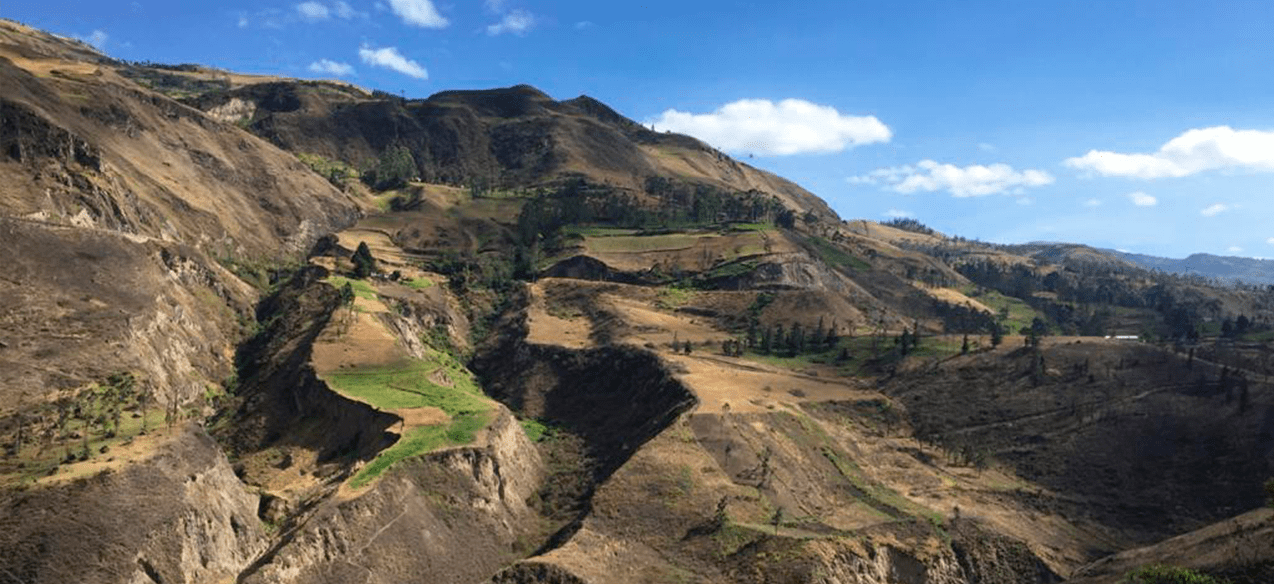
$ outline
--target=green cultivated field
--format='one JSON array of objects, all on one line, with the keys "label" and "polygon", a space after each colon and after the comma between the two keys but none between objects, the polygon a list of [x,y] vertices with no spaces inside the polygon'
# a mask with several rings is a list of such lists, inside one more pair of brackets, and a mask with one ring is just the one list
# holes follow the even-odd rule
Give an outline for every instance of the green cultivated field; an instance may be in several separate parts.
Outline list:
[{"label": "green cultivated field", "polygon": [[597,253],[614,253],[637,252],[666,251],[685,249],[693,246],[703,235],[676,234],[637,236],[639,235],[624,236],[620,235],[600,237],[586,237],[586,245],[590,251]]},{"label": "green cultivated field", "polygon": [[339,290],[343,288],[346,283],[350,284],[356,297],[372,300],[377,300],[377,293],[373,286],[367,281],[347,278],[343,276],[331,275],[323,281],[335,287]]},{"label": "green cultivated field", "polygon": [[[493,404],[481,391],[469,371],[448,353],[427,348],[428,354],[425,359],[408,361],[392,366],[360,368],[326,375],[325,380],[338,392],[385,410],[433,407],[441,409],[452,418],[448,425],[412,427],[397,443],[383,451],[351,480],[351,487],[358,488],[364,486],[398,461],[423,454],[442,447],[464,445],[472,442],[476,432],[488,424]],[[452,383],[451,387],[434,382],[430,378],[440,373]]]}]

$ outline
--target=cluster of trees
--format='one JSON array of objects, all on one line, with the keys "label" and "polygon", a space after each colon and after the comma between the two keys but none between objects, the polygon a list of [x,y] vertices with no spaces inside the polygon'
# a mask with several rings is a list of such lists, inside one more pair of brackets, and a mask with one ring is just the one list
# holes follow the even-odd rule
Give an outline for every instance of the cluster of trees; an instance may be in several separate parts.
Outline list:
[{"label": "cluster of trees", "polygon": [[911,232],[928,235],[937,235],[936,231],[930,228],[914,218],[899,217],[887,221],[882,225]]},{"label": "cluster of trees", "polygon": [[1111,307],[1146,309],[1158,312],[1168,336],[1180,339],[1197,339],[1199,328],[1204,321],[1220,318],[1222,310],[1221,302],[1215,297],[1191,288],[1180,277],[1130,268],[1096,264],[1052,270],[1045,274],[1033,266],[1018,264],[1010,265],[993,261],[974,260],[958,262],[955,266],[960,273],[980,286],[1019,298],[1043,314],[1066,334],[1105,335],[1115,315]]},{"label": "cluster of trees", "polygon": [[661,200],[660,204],[652,211],[657,222],[663,224],[710,224],[724,222],[768,222],[791,228],[795,222],[795,214],[774,197],[756,190],[741,192],[723,189],[710,185],[651,175],[645,182],[645,192]]},{"label": "cluster of trees", "polygon": [[834,349],[838,345],[840,338],[834,321],[831,326],[825,326],[824,320],[821,316],[815,328],[807,330],[799,321],[785,328],[781,322],[763,329],[755,323],[749,326],[745,342],[747,347],[763,354],[772,354],[790,356],[811,353],[819,353]]},{"label": "cluster of trees", "polygon": [[408,148],[404,146],[393,146],[382,152],[373,166],[361,173],[361,180],[371,188],[378,191],[388,190],[405,187],[410,181],[419,180],[419,171],[416,161]]},{"label": "cluster of trees", "polygon": [[935,299],[933,303],[934,312],[942,321],[945,332],[970,334],[989,333],[998,329],[995,316],[963,304],[957,304]]}]

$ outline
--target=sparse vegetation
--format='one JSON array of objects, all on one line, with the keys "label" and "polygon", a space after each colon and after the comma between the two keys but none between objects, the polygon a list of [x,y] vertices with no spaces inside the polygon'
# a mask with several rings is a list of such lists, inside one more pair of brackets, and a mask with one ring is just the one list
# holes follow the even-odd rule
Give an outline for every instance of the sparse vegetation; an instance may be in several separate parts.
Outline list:
[{"label": "sparse vegetation", "polygon": [[1177,567],[1156,565],[1140,568],[1128,574],[1125,578],[1125,584],[1228,584],[1228,582],[1193,570]]}]

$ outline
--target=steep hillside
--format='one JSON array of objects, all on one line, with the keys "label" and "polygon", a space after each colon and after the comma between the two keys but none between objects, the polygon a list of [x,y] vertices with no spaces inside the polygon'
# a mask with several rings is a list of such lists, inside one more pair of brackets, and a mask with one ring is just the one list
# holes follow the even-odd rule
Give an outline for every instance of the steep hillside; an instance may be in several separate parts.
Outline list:
[{"label": "steep hillside", "polygon": [[787,180],[735,161],[692,137],[650,131],[588,96],[558,102],[531,86],[475,91],[445,91],[423,100],[406,100],[383,94],[367,96],[349,88],[325,83],[280,82],[256,84],[236,89],[209,92],[187,101],[201,109],[248,126],[253,132],[290,151],[314,154],[364,169],[390,147],[407,147],[413,154],[419,177],[426,182],[487,189],[509,189],[552,184],[563,178],[577,176],[637,194],[646,193],[648,177],[669,177],[731,191],[757,191],[777,197],[791,209],[811,212],[827,220],[836,216],[822,200]]},{"label": "steep hillside", "polygon": [[560,102],[531,87],[445,92],[414,101],[344,85],[112,60],[77,42],[0,21],[0,262],[0,496],[0,573],[24,582],[691,582],[908,584],[1114,582],[1148,562],[1171,562],[1235,578],[1267,575],[1274,550],[1242,543],[1269,531],[1261,486],[1273,472],[1274,291],[1152,272],[1083,245],[995,246],[940,234],[914,221],[842,221],[815,195],[682,135],[654,133],[587,96]]}]

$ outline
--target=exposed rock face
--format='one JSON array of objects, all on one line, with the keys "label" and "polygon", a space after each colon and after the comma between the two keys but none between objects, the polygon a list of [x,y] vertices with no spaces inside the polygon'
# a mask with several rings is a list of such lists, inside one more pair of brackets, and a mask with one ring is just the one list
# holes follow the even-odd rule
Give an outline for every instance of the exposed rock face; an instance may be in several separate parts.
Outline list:
[{"label": "exposed rock face", "polygon": [[396,465],[388,474],[355,499],[331,501],[245,575],[244,583],[314,583],[364,581],[402,581],[473,582],[484,580],[526,551],[538,520],[524,502],[538,487],[542,465],[537,453],[514,417],[502,407],[479,445],[444,450]]},{"label": "exposed rock face", "polygon": [[154,458],[121,469],[59,486],[6,494],[0,501],[0,565],[10,576],[27,583],[83,582],[88,583],[200,583],[232,578],[269,544],[256,515],[258,499],[240,483],[214,441],[193,424],[166,444]]}]

